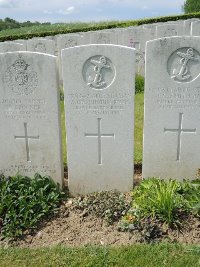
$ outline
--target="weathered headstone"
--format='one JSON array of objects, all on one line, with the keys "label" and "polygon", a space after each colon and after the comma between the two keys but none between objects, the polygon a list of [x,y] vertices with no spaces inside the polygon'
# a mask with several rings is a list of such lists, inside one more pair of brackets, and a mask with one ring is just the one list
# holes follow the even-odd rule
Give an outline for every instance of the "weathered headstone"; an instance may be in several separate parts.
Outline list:
[{"label": "weathered headstone", "polygon": [[26,51],[26,45],[22,44],[23,43],[7,42],[0,42],[0,53],[12,52],[17,51]]},{"label": "weathered headstone", "polygon": [[169,24],[166,23],[162,25],[158,25],[157,28],[157,32],[156,37],[159,38],[167,37],[178,36],[183,36],[184,34],[184,28],[183,23],[181,24],[175,23],[177,24],[167,23]]},{"label": "weathered headstone", "polygon": [[170,38],[162,38],[147,43],[146,60],[145,99],[144,141],[143,158],[143,178],[151,177],[172,178],[182,179],[183,178],[195,178],[195,175],[200,167],[200,141],[200,90],[200,37],[174,37]]},{"label": "weathered headstone", "polygon": [[89,44],[117,44],[117,34],[113,31],[109,30],[111,31],[101,31],[91,32],[91,34],[89,36]]},{"label": "weathered headstone", "polygon": [[134,105],[134,49],[111,45],[87,45],[64,50],[62,51],[63,73],[65,97],[68,163],[69,190],[74,194],[81,194],[96,191],[116,189],[123,191],[128,191],[132,188],[133,182],[133,153]]},{"label": "weathered headstone", "polygon": [[200,20],[196,18],[192,18],[194,19],[189,19],[184,21],[184,34],[185,36],[189,36],[193,35],[192,32],[192,23]]},{"label": "weathered headstone", "polygon": [[32,38],[34,39],[29,39],[27,42],[27,51],[30,51],[44,53],[48,54],[55,55],[55,42],[52,40],[48,39]]},{"label": "weathered headstone", "polygon": [[0,158],[0,172],[6,175],[14,175],[18,172],[23,175],[32,177],[36,173],[43,175],[48,175],[61,185],[63,177],[62,160],[60,132],[59,103],[57,78],[56,67],[56,57],[39,53],[23,52],[14,52],[12,53],[0,54],[0,121],[2,126],[0,133],[0,150],[2,154]]},{"label": "weathered headstone", "polygon": [[191,35],[194,36],[200,36],[200,20],[196,20],[198,21],[193,21],[191,27]]},{"label": "weathered headstone", "polygon": [[76,33],[78,34],[69,34],[59,35],[57,38],[58,59],[59,65],[59,75],[61,85],[63,80],[62,75],[62,70],[61,57],[61,53],[62,49],[68,48],[76,46],[84,45],[86,40],[88,39],[84,38],[82,34]]},{"label": "weathered headstone", "polygon": [[150,29],[145,29],[141,27],[130,27],[122,31],[120,35],[119,34],[118,44],[134,48],[136,49],[136,53],[135,60],[136,60],[135,71],[136,73],[144,76],[145,72],[145,46],[147,41],[151,39],[153,39],[152,33]]}]

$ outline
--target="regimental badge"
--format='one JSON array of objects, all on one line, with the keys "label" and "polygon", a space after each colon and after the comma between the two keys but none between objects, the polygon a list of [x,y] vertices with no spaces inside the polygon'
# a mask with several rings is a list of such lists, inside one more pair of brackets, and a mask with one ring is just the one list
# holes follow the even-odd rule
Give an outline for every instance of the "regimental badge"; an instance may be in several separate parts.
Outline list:
[{"label": "regimental badge", "polygon": [[38,85],[38,80],[37,73],[32,69],[30,65],[26,63],[26,61],[22,58],[21,54],[18,59],[7,69],[4,80],[8,87],[10,89],[15,93],[18,95],[28,95],[32,93],[35,90]]}]

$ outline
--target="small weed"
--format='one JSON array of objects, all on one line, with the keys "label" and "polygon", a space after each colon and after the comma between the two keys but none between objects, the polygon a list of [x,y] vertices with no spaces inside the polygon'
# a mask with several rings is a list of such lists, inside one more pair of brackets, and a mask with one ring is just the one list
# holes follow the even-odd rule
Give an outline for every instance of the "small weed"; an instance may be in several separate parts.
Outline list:
[{"label": "small weed", "polygon": [[82,197],[79,197],[75,202],[75,208],[82,209],[80,210],[85,210],[86,213],[96,215],[96,216],[104,219],[108,224],[112,224],[115,220],[116,221],[127,212],[130,207],[130,198],[129,198],[124,194],[117,191],[104,191],[100,192],[86,195]]}]

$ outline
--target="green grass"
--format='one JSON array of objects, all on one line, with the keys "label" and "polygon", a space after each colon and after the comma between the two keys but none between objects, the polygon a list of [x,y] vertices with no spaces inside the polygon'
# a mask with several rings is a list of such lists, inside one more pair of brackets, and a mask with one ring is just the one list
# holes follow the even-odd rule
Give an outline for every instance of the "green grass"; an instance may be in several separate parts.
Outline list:
[{"label": "green grass", "polygon": [[117,248],[103,247],[68,248],[63,246],[59,246],[51,248],[29,249],[20,249],[16,248],[6,249],[0,249],[0,267],[25,267],[27,266],[32,267],[38,266],[36,267],[54,267],[56,266],[60,267],[64,266],[71,267],[121,267],[191,267],[200,267],[200,255],[197,247],[182,246],[173,244],[161,244],[159,245],[140,245],[121,247]]},{"label": "green grass", "polygon": [[[135,146],[134,150],[135,156],[135,161],[134,159],[135,164],[141,164],[142,162],[142,149],[143,129],[143,119],[144,99],[144,95],[143,93],[139,93],[135,95],[135,134],[134,132],[135,138]],[[64,101],[60,101],[61,113],[61,118],[62,134],[63,154],[63,159],[65,166],[67,161],[66,146],[66,141],[65,136],[66,132],[65,127],[65,122],[64,105]]]},{"label": "green grass", "polygon": [[143,137],[143,126],[144,108],[144,95],[143,93],[139,93],[135,95],[135,129],[134,136],[135,134],[134,141],[135,146],[134,149],[134,163],[137,164],[141,164],[142,162],[142,155]]}]

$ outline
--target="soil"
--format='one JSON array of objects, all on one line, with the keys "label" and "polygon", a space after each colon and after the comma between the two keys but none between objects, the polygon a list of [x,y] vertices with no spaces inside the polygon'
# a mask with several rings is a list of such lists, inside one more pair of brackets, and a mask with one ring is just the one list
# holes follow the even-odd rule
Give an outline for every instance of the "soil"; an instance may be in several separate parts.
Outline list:
[{"label": "soil", "polygon": [[[184,220],[184,226],[181,231],[169,229],[164,225],[156,221],[153,222],[150,218],[143,222],[141,229],[138,229],[131,232],[122,232],[118,231],[118,224],[117,222],[112,225],[108,225],[103,219],[88,214],[75,208],[73,203],[74,199],[72,198],[64,202],[60,208],[58,214],[41,223],[41,224],[35,233],[30,234],[27,232],[22,239],[15,240],[9,239],[2,240],[0,239],[0,247],[16,246],[25,248],[30,247],[28,248],[48,247],[56,245],[76,246],[93,245],[110,245],[115,246],[126,245],[144,242],[153,242],[160,241],[177,242],[187,244],[200,244],[200,222],[199,218],[187,216]],[[136,165],[135,178],[137,184],[141,179],[141,167]]]}]

